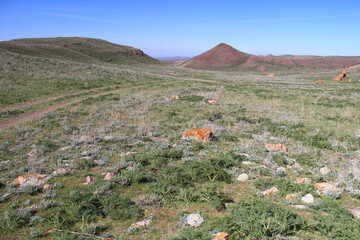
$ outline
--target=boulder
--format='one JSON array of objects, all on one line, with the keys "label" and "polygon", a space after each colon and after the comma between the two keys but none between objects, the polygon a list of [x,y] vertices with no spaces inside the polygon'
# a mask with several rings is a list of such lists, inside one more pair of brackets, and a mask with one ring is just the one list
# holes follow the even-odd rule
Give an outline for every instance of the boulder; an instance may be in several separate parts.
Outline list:
[{"label": "boulder", "polygon": [[269,77],[273,77],[278,75],[275,73],[270,73],[266,75]]},{"label": "boulder", "polygon": [[296,183],[306,184],[310,184],[312,181],[312,179],[308,178],[297,178]]},{"label": "boulder", "polygon": [[194,130],[186,131],[183,135],[181,139],[185,140],[190,139],[197,140],[195,141],[202,142],[208,142],[213,139],[213,132],[209,129],[196,129]]},{"label": "boulder", "polygon": [[314,203],[314,198],[311,194],[307,194],[301,198],[301,201],[305,203],[310,204]]},{"label": "boulder", "polygon": [[170,97],[172,98],[170,99],[177,100],[179,99],[179,96],[175,95]]},{"label": "boulder", "polygon": [[187,214],[189,215],[185,215],[184,218],[185,224],[189,226],[197,227],[201,226],[204,221],[204,219],[202,218],[200,214]]},{"label": "boulder", "polygon": [[355,218],[360,219],[360,206],[347,206],[346,208]]},{"label": "boulder", "polygon": [[47,176],[46,175],[34,174],[30,174],[26,175],[23,175],[18,177],[13,181],[18,187],[29,186],[40,186],[44,184],[47,180]]},{"label": "boulder", "polygon": [[292,200],[297,198],[299,196],[296,194],[287,194],[285,198],[287,200]]},{"label": "boulder", "polygon": [[220,232],[213,235],[214,238],[212,239],[217,240],[227,240],[227,238],[229,234],[225,232]]},{"label": "boulder", "polygon": [[319,81],[315,81],[312,83],[317,84],[323,84],[323,81],[321,80],[317,80]]},{"label": "boulder", "polygon": [[288,152],[288,149],[285,144],[265,144],[265,147],[267,151],[279,151]]},{"label": "boulder", "polygon": [[107,172],[104,177],[104,180],[110,180],[116,176],[116,173],[114,172]]},{"label": "boulder", "polygon": [[85,185],[92,184],[94,182],[94,178],[91,176],[87,176],[84,181],[83,184]]},{"label": "boulder", "polygon": [[262,195],[265,196],[274,194],[278,193],[278,189],[275,187],[271,187],[271,188],[262,192]]},{"label": "boulder", "polygon": [[244,173],[240,174],[237,178],[237,180],[241,182],[244,182],[248,181],[249,177],[248,174]]},{"label": "boulder", "polygon": [[325,166],[326,167],[322,167],[320,170],[320,173],[323,175],[328,175],[331,171],[331,169]]},{"label": "boulder", "polygon": [[220,103],[214,100],[208,100],[208,103],[214,105],[216,105]]}]

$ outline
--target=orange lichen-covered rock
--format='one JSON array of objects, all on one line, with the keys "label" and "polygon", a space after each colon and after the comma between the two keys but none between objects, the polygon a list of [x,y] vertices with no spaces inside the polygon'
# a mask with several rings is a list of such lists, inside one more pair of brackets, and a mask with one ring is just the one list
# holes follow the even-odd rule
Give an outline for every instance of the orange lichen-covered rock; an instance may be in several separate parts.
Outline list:
[{"label": "orange lichen-covered rock", "polygon": [[288,149],[285,144],[265,144],[265,147],[267,151],[279,151],[288,152]]},{"label": "orange lichen-covered rock", "polygon": [[186,131],[183,135],[181,139],[193,139],[200,142],[206,142],[210,141],[213,137],[213,134],[211,130],[209,129],[196,129],[194,130]]},{"label": "orange lichen-covered rock", "polygon": [[45,175],[35,174],[29,174],[27,175],[23,175],[18,177],[13,181],[17,186],[28,185],[40,185],[46,181],[46,177]]},{"label": "orange lichen-covered rock", "polygon": [[354,73],[357,73],[358,72],[358,68],[356,68],[352,69],[353,74]]},{"label": "orange lichen-covered rock", "polygon": [[269,195],[274,194],[278,192],[278,189],[275,187],[271,187],[271,188],[262,192],[262,195],[266,196]]},{"label": "orange lichen-covered rock", "polygon": [[269,77],[273,77],[278,75],[275,73],[270,73],[266,75]]},{"label": "orange lichen-covered rock", "polygon": [[323,190],[327,188],[332,187],[332,184],[325,182],[318,182],[320,183],[316,183],[314,186],[315,188],[319,190]]},{"label": "orange lichen-covered rock", "polygon": [[312,83],[317,84],[323,84],[323,81],[321,80],[317,80],[319,81],[315,81]]},{"label": "orange lichen-covered rock", "polygon": [[353,80],[350,79],[348,79],[344,81],[348,82],[351,82]]},{"label": "orange lichen-covered rock", "polygon": [[296,194],[287,194],[285,198],[287,200],[291,200],[296,198],[299,196]]},{"label": "orange lichen-covered rock", "polygon": [[170,97],[172,98],[170,99],[177,100],[179,99],[179,96],[175,95]]},{"label": "orange lichen-covered rock", "polygon": [[220,103],[214,100],[208,100],[209,105],[210,104],[211,104],[215,105]]},{"label": "orange lichen-covered rock", "polygon": [[340,76],[336,76],[338,77],[333,78],[333,81],[342,81],[342,77]]},{"label": "orange lichen-covered rock", "polygon": [[214,240],[227,240],[228,234],[229,233],[223,232],[219,232],[221,233],[217,233],[212,236],[214,236]]},{"label": "orange lichen-covered rock", "polygon": [[298,178],[296,181],[296,183],[309,184],[313,181],[309,178]]}]

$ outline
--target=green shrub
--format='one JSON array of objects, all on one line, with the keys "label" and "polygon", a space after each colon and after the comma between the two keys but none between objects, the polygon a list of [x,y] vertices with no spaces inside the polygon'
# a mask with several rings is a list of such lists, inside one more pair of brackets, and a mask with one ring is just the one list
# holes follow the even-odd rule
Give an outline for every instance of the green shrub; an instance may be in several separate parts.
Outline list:
[{"label": "green shrub", "polygon": [[106,196],[102,197],[100,201],[102,205],[103,210],[105,214],[106,215],[115,220],[137,219],[143,216],[143,214],[141,210],[135,205],[135,203],[128,198],[125,198],[114,195],[109,195],[111,196]]},{"label": "green shrub", "polygon": [[305,222],[302,217],[292,212],[281,207],[277,204],[264,199],[260,199],[255,197],[247,197],[240,200],[231,210],[231,215],[223,217],[217,221],[217,227],[229,233],[230,239],[267,239],[278,235],[285,236],[290,236],[305,228]]}]

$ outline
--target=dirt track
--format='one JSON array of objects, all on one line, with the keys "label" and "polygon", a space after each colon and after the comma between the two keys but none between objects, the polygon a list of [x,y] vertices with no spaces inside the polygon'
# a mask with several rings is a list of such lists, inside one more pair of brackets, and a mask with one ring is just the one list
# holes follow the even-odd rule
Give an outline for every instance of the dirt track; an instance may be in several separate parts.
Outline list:
[{"label": "dirt track", "polygon": [[[86,96],[68,101],[61,103],[45,108],[26,114],[20,116],[15,118],[10,119],[7,121],[0,123],[0,131],[2,131],[6,129],[17,125],[31,120],[37,117],[39,117],[47,113],[54,111],[58,109],[63,108],[76,103],[80,102],[85,99],[92,97],[97,97],[102,95],[106,95],[112,93],[118,92],[122,90],[123,89],[115,89],[117,90],[108,91]],[[56,99],[61,97],[59,96],[55,97],[51,99]],[[46,102],[46,99],[42,99],[43,102]],[[23,105],[27,104],[28,103],[25,103],[21,105]],[[34,102],[28,102],[30,103],[28,104],[33,103]],[[93,89],[92,89],[93,92],[95,90]],[[87,91],[91,91],[92,90],[87,90]]]},{"label": "dirt track", "polygon": [[110,86],[95,88],[87,90],[78,91],[70,93],[52,97],[40,99],[15,105],[10,106],[3,108],[0,109],[0,113],[3,112],[15,110],[22,108],[31,106],[37,104],[44,103],[53,100],[59,99],[65,97],[80,95],[80,94],[92,92],[104,89],[111,87],[115,87],[116,85],[114,86]]}]

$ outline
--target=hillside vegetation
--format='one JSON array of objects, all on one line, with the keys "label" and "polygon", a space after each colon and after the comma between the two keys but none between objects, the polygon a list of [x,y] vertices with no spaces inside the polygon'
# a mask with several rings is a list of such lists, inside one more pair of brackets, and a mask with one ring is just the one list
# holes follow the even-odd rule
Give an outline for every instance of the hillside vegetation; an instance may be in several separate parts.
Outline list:
[{"label": "hillside vegetation", "polygon": [[[94,93],[82,93],[83,100],[0,132],[0,239],[160,239],[183,240],[224,239],[258,239],[291,240],[314,239],[360,239],[360,73],[353,68],[347,70],[347,77],[341,82],[332,81],[343,69],[320,71],[277,72],[278,76],[268,77],[263,74],[196,70],[156,64],[122,65],[103,62],[91,63],[3,52],[2,62],[15,62],[20,71],[5,72],[24,84],[26,76],[32,76],[26,88],[16,89],[11,86],[22,84],[14,82],[4,85],[7,92],[2,99],[12,99],[12,102],[2,102],[4,106],[41,97],[61,94],[61,87],[72,85],[66,79],[96,87],[109,83],[109,89],[96,90],[96,93],[112,93],[91,97]],[[75,95],[1,113],[0,123],[79,97]],[[196,140],[184,136],[184,132],[196,129],[209,129],[213,136],[208,139]],[[11,98],[11,91],[24,95],[23,99]],[[57,87],[55,83],[64,81],[66,85]],[[69,86],[68,92],[82,88]],[[56,71],[61,65],[62,76]],[[313,84],[321,79],[323,84]]]}]

